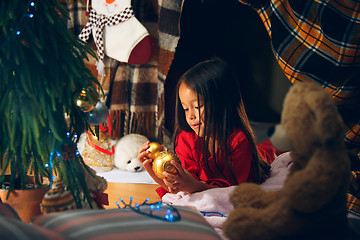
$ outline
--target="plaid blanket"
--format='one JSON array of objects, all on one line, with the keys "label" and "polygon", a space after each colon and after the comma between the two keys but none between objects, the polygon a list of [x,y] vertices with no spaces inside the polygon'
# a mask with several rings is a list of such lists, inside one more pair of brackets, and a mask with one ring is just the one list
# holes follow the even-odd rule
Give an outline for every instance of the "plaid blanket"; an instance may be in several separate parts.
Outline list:
[{"label": "plaid blanket", "polygon": [[272,48],[279,64],[285,74],[292,83],[311,81],[317,82],[332,96],[346,125],[345,141],[350,151],[350,156],[352,160],[352,170],[351,187],[348,198],[348,206],[351,212],[360,215],[360,94],[360,19],[360,3],[356,1],[343,0],[339,1],[332,0],[322,1],[305,0],[301,1],[275,0],[258,1],[252,0],[238,0],[255,8],[262,20],[268,32],[271,39]]},{"label": "plaid blanket", "polygon": [[[178,25],[181,7],[181,1],[173,0],[153,1],[139,0],[133,0],[132,3],[136,18],[142,23],[149,32],[152,42],[152,57],[146,64],[140,65],[133,65],[119,62],[106,56],[104,60],[106,76],[102,78],[98,73],[96,67],[96,59],[90,56],[86,64],[102,85],[105,95],[103,100],[109,108],[112,125],[111,138],[119,138],[130,133],[138,133],[144,135],[150,139],[162,141],[164,133],[164,83],[173,58],[175,49],[179,38]],[[86,6],[79,0],[58,0],[65,5],[69,12],[70,16],[68,23],[68,29],[78,36],[87,21]],[[96,53],[96,47],[92,37],[87,41]],[[86,0],[82,1],[86,4]]]}]

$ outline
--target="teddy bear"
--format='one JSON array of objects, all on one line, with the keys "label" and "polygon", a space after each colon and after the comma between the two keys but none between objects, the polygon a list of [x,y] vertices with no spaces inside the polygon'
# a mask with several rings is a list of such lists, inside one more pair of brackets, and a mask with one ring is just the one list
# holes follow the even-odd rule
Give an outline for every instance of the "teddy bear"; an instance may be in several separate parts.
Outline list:
[{"label": "teddy bear", "polygon": [[115,145],[115,150],[113,162],[116,167],[122,170],[133,172],[139,172],[145,169],[142,164],[137,158],[140,148],[145,142],[149,141],[147,137],[139,134],[128,134],[119,139]]},{"label": "teddy bear", "polygon": [[91,198],[92,198],[91,207],[90,207],[88,202],[83,203],[83,208],[102,209],[104,208],[103,205],[109,205],[108,199],[108,195],[104,192],[107,188],[108,184],[106,179],[104,177],[100,176],[97,175],[95,170],[89,167],[88,166],[86,170],[84,167],[84,171],[85,181],[87,185]]},{"label": "teddy bear", "polygon": [[292,162],[283,184],[278,190],[264,191],[259,185],[252,183],[243,183],[237,186],[230,195],[230,201],[234,207],[222,225],[224,233],[229,239],[314,239],[343,239],[347,226],[346,194],[349,182],[350,162],[343,138],[344,134],[344,124],[332,99],[317,83],[308,83],[302,82],[291,86],[284,100],[280,123],[276,127],[274,133],[269,139],[277,149],[284,151],[289,150]]}]

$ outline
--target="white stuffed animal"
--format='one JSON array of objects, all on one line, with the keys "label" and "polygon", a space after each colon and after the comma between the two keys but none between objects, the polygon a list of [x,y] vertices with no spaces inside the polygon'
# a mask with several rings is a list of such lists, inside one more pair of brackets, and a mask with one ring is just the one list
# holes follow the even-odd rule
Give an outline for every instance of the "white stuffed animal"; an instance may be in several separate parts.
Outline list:
[{"label": "white stuffed animal", "polygon": [[137,158],[140,147],[146,142],[150,140],[144,136],[139,134],[128,134],[123,137],[117,142],[115,146],[114,163],[115,166],[120,169],[134,172],[138,172],[144,170],[143,166]]}]

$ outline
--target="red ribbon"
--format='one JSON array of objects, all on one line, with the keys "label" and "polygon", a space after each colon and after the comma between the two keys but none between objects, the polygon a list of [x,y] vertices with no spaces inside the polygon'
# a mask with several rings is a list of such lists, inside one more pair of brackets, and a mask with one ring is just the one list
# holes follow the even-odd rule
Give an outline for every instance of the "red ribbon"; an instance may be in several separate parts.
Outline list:
[{"label": "red ribbon", "polygon": [[111,156],[112,155],[114,154],[114,147],[113,145],[111,151],[109,151],[98,146],[92,142],[87,138],[87,140],[86,138],[88,144],[95,149],[101,152]]},{"label": "red ribbon", "polygon": [[[98,146],[89,140],[89,138],[86,138],[88,144],[95,149],[110,156],[114,154],[114,146],[112,146],[111,152]],[[110,117],[108,113],[107,119],[108,123],[107,126],[103,126],[103,124],[99,125],[99,129],[103,132],[109,131],[108,132],[109,136],[111,133],[111,126]],[[88,136],[91,133],[87,132]]]}]

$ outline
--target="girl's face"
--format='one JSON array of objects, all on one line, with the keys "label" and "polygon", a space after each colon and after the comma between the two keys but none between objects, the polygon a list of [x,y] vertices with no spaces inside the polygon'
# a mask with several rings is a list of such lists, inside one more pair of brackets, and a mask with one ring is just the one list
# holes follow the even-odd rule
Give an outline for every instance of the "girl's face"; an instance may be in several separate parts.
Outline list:
[{"label": "girl's face", "polygon": [[191,89],[184,83],[184,82],[180,84],[179,91],[179,98],[185,113],[186,120],[189,125],[193,130],[199,137],[203,137],[204,133],[204,109],[202,96],[199,96],[199,103],[198,100],[197,93]]}]

